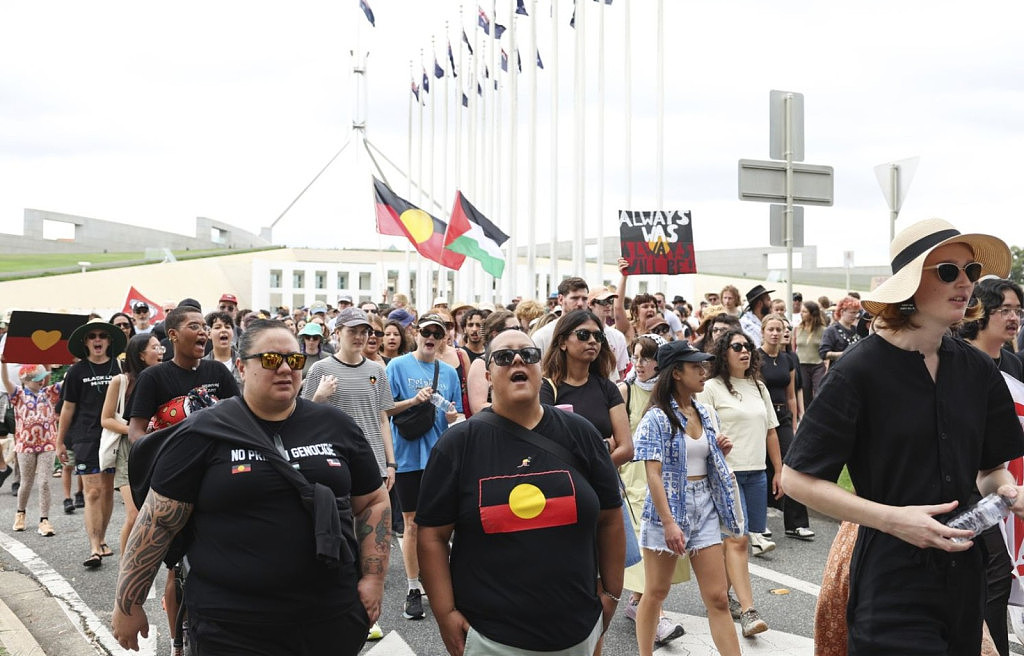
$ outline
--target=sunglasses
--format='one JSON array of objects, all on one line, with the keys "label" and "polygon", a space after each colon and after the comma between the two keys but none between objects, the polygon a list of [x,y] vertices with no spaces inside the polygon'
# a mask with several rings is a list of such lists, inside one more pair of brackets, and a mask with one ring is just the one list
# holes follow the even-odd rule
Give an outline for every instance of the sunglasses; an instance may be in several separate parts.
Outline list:
[{"label": "sunglasses", "polygon": [[659,324],[650,330],[655,334],[661,335],[666,334],[670,331],[670,326],[667,324]]},{"label": "sunglasses", "polygon": [[603,332],[599,330],[597,331],[593,331],[585,329],[578,329],[573,332],[578,340],[584,342],[588,342],[593,337],[597,342],[601,343],[605,341],[605,336]]},{"label": "sunglasses", "polygon": [[86,340],[105,339],[109,339],[108,333],[88,333],[85,338]]},{"label": "sunglasses", "polygon": [[445,337],[445,332],[440,330],[434,330],[426,329],[424,330],[420,330],[421,335],[426,338],[441,339]]},{"label": "sunglasses", "polygon": [[129,323],[121,322],[117,322],[119,323],[114,323],[113,325],[119,328],[124,329],[130,328],[131,324]]},{"label": "sunglasses", "polygon": [[752,344],[748,342],[740,343],[731,343],[728,348],[737,353],[739,353],[745,350],[749,352],[753,352],[754,348]]},{"label": "sunglasses", "polygon": [[517,354],[521,358],[524,364],[531,365],[540,362],[542,353],[540,348],[534,347],[526,347],[518,349],[503,349],[495,351],[491,354],[490,361],[499,366],[506,367],[512,365]]},{"label": "sunglasses", "polygon": [[610,298],[608,299],[595,299],[593,302],[594,304],[606,307],[613,305],[614,299]]},{"label": "sunglasses", "polygon": [[969,281],[973,283],[980,279],[983,267],[983,264],[975,261],[967,264],[962,267],[954,263],[947,262],[923,267],[925,269],[935,269],[940,280],[946,283],[951,283],[956,281],[961,270],[965,273]]},{"label": "sunglasses", "polygon": [[305,365],[307,358],[306,354],[295,352],[286,354],[278,352],[263,352],[240,357],[241,360],[253,359],[258,358],[262,368],[275,371],[280,368],[282,363],[286,362],[291,370],[301,370]]}]

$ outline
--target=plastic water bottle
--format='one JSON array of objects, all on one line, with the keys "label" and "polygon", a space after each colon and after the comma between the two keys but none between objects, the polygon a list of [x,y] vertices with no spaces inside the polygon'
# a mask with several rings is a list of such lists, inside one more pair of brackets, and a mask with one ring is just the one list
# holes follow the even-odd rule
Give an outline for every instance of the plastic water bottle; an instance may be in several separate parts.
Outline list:
[{"label": "plastic water bottle", "polygon": [[[947,525],[953,528],[973,531],[972,539],[984,530],[996,524],[1009,513],[1013,500],[993,493],[985,497],[975,505],[948,521]],[[954,542],[965,542],[966,538],[949,538]]]},{"label": "plastic water bottle", "polygon": [[446,412],[448,411],[451,404],[444,396],[437,392],[434,392],[431,397],[431,403],[436,407]]}]

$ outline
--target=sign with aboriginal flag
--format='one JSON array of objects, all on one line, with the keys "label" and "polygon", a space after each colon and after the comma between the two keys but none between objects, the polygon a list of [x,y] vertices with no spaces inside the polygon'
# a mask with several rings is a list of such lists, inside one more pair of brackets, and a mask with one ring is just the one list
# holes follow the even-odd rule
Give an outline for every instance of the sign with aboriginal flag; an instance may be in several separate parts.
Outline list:
[{"label": "sign with aboriginal flag", "polygon": [[[1016,606],[1024,606],[1024,521],[1010,513],[1004,521],[1004,534],[1013,565],[1013,572],[1015,576],[1014,584],[1011,588],[1009,603]],[[1018,418],[1024,428],[1024,384],[1003,372],[1003,377],[1009,389]],[[1008,463],[1007,467],[1018,486],[1024,484],[1024,458],[1018,457]]]},{"label": "sign with aboriginal flag", "polygon": [[574,524],[577,520],[576,492],[569,472],[564,470],[486,478],[479,481],[479,511],[484,534],[505,533],[554,527]]},{"label": "sign with aboriginal flag", "polygon": [[67,347],[68,339],[73,331],[87,322],[89,316],[56,313],[25,311],[12,311],[3,353],[4,360],[9,363],[32,364],[70,364],[75,361]]},{"label": "sign with aboriginal flag", "polygon": [[398,196],[385,184],[374,177],[373,186],[377,224],[377,232],[384,235],[405,236],[422,256],[451,269],[458,270],[465,260],[465,255],[445,249],[444,243],[447,224]]},{"label": "sign with aboriginal flag", "polygon": [[631,211],[621,210],[619,216],[621,251],[622,257],[630,263],[626,271],[629,275],[662,274],[672,275],[677,274],[696,273],[691,213],[687,211]]}]

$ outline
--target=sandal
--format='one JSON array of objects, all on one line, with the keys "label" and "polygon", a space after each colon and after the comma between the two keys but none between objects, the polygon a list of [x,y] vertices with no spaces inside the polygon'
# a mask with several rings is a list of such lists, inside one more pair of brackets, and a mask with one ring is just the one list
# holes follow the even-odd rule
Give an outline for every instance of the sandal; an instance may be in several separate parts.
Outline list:
[{"label": "sandal", "polygon": [[106,543],[102,543],[100,546],[101,551],[100,551],[99,555],[103,558],[109,557],[114,555],[114,553]]},{"label": "sandal", "polygon": [[102,558],[101,554],[93,552],[82,564],[87,568],[92,569],[100,567],[102,564]]}]

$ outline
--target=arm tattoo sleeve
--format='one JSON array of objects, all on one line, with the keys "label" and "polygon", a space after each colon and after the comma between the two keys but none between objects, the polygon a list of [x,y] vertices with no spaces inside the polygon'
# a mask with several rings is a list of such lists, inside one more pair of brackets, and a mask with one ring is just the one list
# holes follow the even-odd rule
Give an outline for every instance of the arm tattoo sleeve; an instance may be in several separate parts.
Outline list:
[{"label": "arm tattoo sleeve", "polygon": [[194,505],[170,499],[150,490],[127,541],[121,561],[116,591],[116,604],[123,613],[129,614],[134,604],[142,605],[162,561],[174,536],[182,529],[192,513]]},{"label": "arm tattoo sleeve", "polygon": [[356,527],[357,537],[360,543],[360,551],[361,571],[362,575],[383,575],[387,569],[390,551],[390,538],[391,516],[390,507],[385,503],[376,505],[370,505],[356,517]]}]

